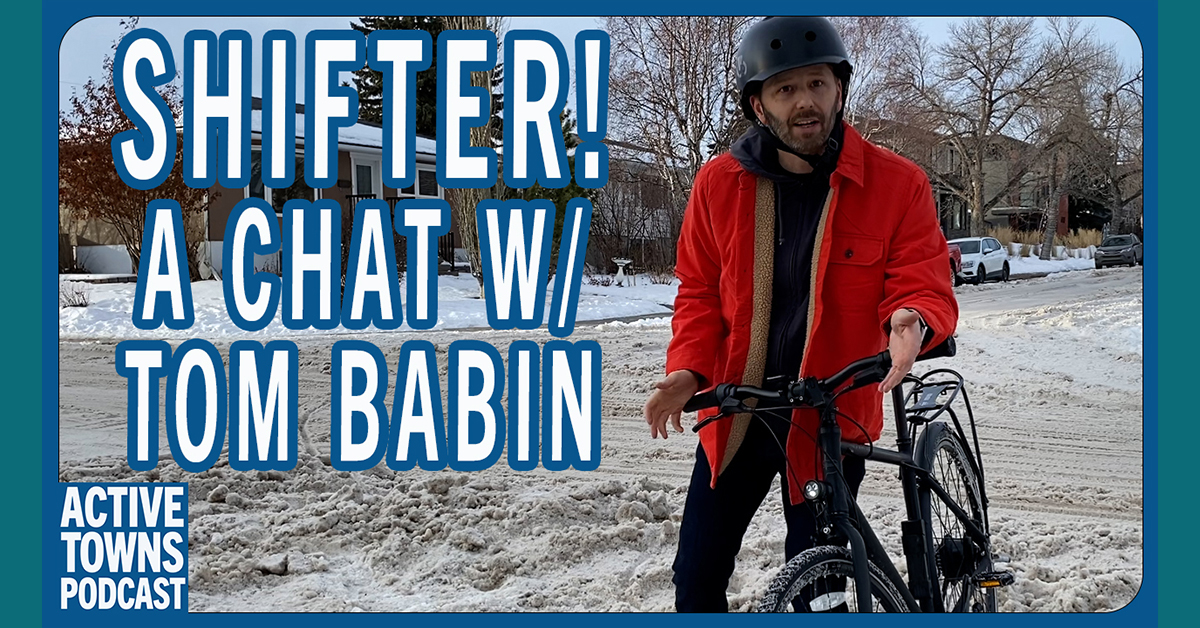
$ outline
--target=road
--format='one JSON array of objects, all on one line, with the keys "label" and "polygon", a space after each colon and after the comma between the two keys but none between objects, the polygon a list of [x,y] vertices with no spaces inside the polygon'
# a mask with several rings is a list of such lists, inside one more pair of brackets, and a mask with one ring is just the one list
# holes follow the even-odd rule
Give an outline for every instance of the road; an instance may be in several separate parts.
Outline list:
[{"label": "road", "polygon": [[1001,283],[989,283],[979,286],[965,285],[955,288],[961,311],[978,313],[998,310],[1035,307],[1101,296],[1116,291],[1124,291],[1134,288],[1140,292],[1142,283],[1142,267],[1055,273],[1040,277],[1011,281],[1007,284]]},{"label": "road", "polygon": [[[299,339],[301,464],[285,474],[237,473],[223,464],[196,476],[164,460],[154,472],[132,473],[125,464],[126,385],[112,367],[116,341],[64,342],[60,345],[60,474],[64,481],[186,481],[190,483],[191,610],[383,611],[408,610],[667,610],[672,606],[671,563],[697,438],[691,432],[651,441],[640,410],[661,372],[670,330],[663,322],[580,326],[573,338],[599,341],[604,351],[601,467],[592,472],[513,472],[503,464],[474,473],[375,470],[350,474],[329,468],[329,338]],[[1118,609],[1136,594],[1142,575],[1142,276],[1140,268],[1073,272],[1039,279],[957,288],[960,303],[959,356],[928,366],[951,366],[965,375],[977,415],[991,501],[992,528],[998,550],[1011,555],[1018,582],[1000,595],[1003,610],[1088,611]],[[783,561],[782,507],[777,486],[750,526],[730,589],[731,608],[748,611]],[[892,555],[900,556],[899,521],[903,512],[893,469],[873,465],[863,486],[861,503]],[[391,362],[405,340],[424,339],[437,345],[444,379],[447,344],[466,337],[488,341],[504,352],[513,339],[549,340],[546,331],[519,332],[487,330],[379,334],[371,337]],[[289,559],[287,575],[263,575],[259,562],[284,553]],[[896,437],[886,432],[880,443],[887,447]]]}]

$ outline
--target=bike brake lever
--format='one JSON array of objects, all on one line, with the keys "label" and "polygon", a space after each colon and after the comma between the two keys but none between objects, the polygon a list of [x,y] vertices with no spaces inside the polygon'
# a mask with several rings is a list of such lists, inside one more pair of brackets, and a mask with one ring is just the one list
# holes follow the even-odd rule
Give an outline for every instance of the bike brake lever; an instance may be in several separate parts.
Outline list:
[{"label": "bike brake lever", "polygon": [[746,407],[742,401],[732,398],[726,398],[722,403],[717,414],[707,418],[697,423],[692,429],[693,433],[698,433],[701,429],[711,423],[727,416],[749,411],[751,408]]},{"label": "bike brake lever", "polygon": [[705,419],[697,423],[692,429],[693,433],[698,433],[702,428],[715,421],[723,417],[719,414]]}]

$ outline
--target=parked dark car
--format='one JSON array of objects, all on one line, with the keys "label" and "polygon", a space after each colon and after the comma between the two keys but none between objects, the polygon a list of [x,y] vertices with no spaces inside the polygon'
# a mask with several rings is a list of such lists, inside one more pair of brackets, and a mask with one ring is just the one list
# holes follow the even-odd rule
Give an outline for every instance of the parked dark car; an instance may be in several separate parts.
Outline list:
[{"label": "parked dark car", "polygon": [[1136,235],[1130,234],[1108,236],[1095,253],[1095,268],[1099,269],[1107,266],[1124,265],[1134,266],[1143,264],[1143,245]]}]

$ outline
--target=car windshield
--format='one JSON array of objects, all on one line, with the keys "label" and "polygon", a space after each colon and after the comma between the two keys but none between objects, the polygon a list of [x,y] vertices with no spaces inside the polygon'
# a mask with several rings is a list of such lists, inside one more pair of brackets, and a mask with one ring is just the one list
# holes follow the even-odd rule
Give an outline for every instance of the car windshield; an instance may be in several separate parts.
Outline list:
[{"label": "car windshield", "polygon": [[1132,244],[1132,237],[1127,235],[1122,236],[1115,236],[1107,238],[1103,241],[1102,246],[1106,247],[1113,246],[1127,246]]},{"label": "car windshield", "polygon": [[976,254],[980,252],[980,240],[974,240],[972,241],[963,241],[955,242],[959,247],[963,254]]}]

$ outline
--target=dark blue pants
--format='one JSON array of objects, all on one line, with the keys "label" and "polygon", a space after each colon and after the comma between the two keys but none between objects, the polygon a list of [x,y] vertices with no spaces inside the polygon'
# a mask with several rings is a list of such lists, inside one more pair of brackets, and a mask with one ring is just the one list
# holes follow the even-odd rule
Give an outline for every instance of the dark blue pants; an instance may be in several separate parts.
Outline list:
[{"label": "dark blue pants", "polygon": [[[785,553],[788,560],[814,545],[815,523],[813,512],[808,503],[790,504],[784,457],[779,445],[786,446],[788,421],[769,417],[770,428],[757,418],[752,418],[744,439],[733,459],[712,489],[710,464],[702,447],[697,447],[697,458],[686,500],[680,532],[680,542],[674,565],[676,592],[676,609],[681,612],[726,612],[728,608],[726,592],[747,527],[767,494],[775,477],[781,475],[785,519],[787,526]],[[855,495],[865,473],[864,462],[861,458],[847,457],[843,461],[843,472]]]}]

